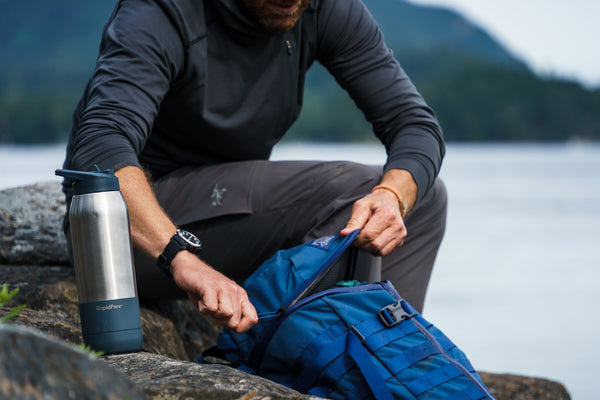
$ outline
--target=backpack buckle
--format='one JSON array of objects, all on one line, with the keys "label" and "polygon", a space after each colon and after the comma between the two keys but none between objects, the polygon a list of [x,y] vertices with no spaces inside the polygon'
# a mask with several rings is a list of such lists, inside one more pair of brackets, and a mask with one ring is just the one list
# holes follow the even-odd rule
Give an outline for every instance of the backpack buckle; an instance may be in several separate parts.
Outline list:
[{"label": "backpack buckle", "polygon": [[401,322],[414,316],[414,314],[408,313],[404,308],[402,308],[401,300],[397,302],[387,306],[381,309],[377,314],[378,318],[383,325],[387,328],[393,327]]}]

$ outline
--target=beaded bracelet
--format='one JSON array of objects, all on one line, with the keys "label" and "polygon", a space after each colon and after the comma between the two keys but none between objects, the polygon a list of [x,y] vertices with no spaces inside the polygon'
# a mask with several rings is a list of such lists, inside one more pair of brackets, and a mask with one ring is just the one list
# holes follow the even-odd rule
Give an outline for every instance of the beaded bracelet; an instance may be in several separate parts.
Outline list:
[{"label": "beaded bracelet", "polygon": [[379,185],[374,187],[371,191],[371,193],[377,190],[381,189],[389,191],[393,193],[396,197],[398,201],[400,209],[401,217],[404,219],[406,211],[406,208],[402,198],[398,192],[394,189],[393,188],[386,185]]}]

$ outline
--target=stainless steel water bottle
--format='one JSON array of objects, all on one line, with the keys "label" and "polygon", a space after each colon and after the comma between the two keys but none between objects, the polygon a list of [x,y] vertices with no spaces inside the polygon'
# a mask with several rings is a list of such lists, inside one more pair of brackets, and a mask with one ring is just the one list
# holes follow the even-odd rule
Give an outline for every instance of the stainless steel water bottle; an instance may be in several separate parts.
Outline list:
[{"label": "stainless steel water bottle", "polygon": [[79,300],[82,334],[84,342],[95,350],[107,353],[119,353],[135,351],[142,349],[142,334],[139,301],[138,301],[127,207],[119,188],[118,179],[112,170],[99,171],[85,172],[59,169],[56,174],[73,180],[73,195],[69,215],[74,268]]}]

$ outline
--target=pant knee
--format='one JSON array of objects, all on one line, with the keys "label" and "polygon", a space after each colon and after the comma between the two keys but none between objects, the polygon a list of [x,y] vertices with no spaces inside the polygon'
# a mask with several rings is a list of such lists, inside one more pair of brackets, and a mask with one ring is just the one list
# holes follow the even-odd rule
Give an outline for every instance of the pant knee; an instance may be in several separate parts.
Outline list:
[{"label": "pant knee", "polygon": [[420,225],[427,225],[428,229],[435,229],[445,231],[447,213],[448,201],[447,190],[443,181],[438,177],[433,185],[425,196],[407,216],[405,221],[408,227],[415,224]]}]

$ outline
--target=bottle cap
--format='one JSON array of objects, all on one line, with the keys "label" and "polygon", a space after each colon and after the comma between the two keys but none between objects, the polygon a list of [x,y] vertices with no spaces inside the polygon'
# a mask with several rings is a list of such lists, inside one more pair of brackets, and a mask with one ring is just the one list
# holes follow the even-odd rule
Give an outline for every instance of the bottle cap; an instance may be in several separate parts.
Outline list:
[{"label": "bottle cap", "polygon": [[62,169],[56,169],[55,174],[73,180],[73,194],[77,195],[100,192],[111,191],[119,191],[119,182],[112,169],[100,170],[96,164],[95,167],[96,171],[91,171],[87,172]]}]

